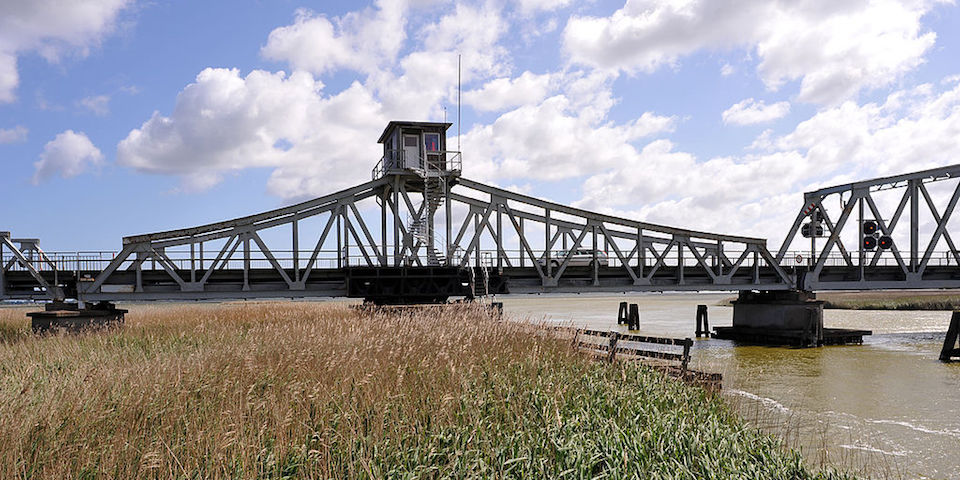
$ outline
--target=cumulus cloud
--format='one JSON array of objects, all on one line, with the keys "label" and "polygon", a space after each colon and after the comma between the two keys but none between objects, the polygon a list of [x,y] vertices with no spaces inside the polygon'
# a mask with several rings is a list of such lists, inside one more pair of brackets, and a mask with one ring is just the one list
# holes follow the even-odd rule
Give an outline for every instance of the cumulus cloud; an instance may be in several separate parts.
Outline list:
[{"label": "cumulus cloud", "polygon": [[36,185],[58,174],[64,178],[70,178],[79,175],[91,167],[100,165],[103,161],[103,156],[101,152],[83,132],[76,132],[67,129],[45,145],[38,161],[34,163],[35,171],[32,182]]},{"label": "cumulus cloud", "polygon": [[537,75],[528,71],[515,78],[499,78],[484,84],[481,88],[463,93],[463,102],[480,111],[499,111],[527,104],[538,103],[544,99],[551,90],[551,83],[554,76],[550,74]]},{"label": "cumulus cloud", "polygon": [[611,78],[595,75],[573,75],[563,80],[562,93],[548,98],[541,103],[522,106],[499,116],[492,124],[473,127],[463,138],[464,150],[469,153],[471,177],[493,180],[527,179],[540,181],[568,179],[611,167],[626,158],[636,154],[635,141],[674,130],[676,119],[646,112],[634,121],[617,124],[605,121],[608,111],[614,104],[609,84]]},{"label": "cumulus cloud", "polygon": [[8,144],[22,142],[26,140],[28,135],[28,128],[18,125],[9,129],[0,128],[0,144]]},{"label": "cumulus cloud", "polygon": [[[300,11],[294,24],[273,30],[262,55],[289,64],[294,73],[255,70],[244,76],[237,70],[205,68],[178,96],[172,113],[165,115],[157,112],[118,144],[118,163],[142,172],[179,176],[181,182],[180,191],[200,191],[216,185],[226,174],[249,168],[272,168],[267,188],[270,193],[289,200],[322,194],[365,180],[382,153],[375,140],[388,120],[406,119],[442,120],[444,104],[453,104],[456,98],[458,52],[463,52],[463,81],[480,82],[508,74],[504,48],[497,43],[507,27],[496,4],[471,5],[461,4],[432,23],[419,25],[415,39],[408,39],[404,32],[406,14],[432,1],[378,1],[377,7],[331,19]],[[365,75],[340,92],[326,92],[320,78],[327,73],[347,69]],[[382,44],[368,43],[381,35],[388,24],[394,39]],[[332,49],[311,57],[318,49],[313,40],[332,42]],[[402,46],[405,55],[397,56]]]},{"label": "cumulus cloud", "polygon": [[799,101],[834,104],[857,94],[861,89],[886,86],[923,62],[923,56],[933,45],[937,35],[923,30],[920,19],[936,5],[947,0],[858,0],[843,2],[816,0],[803,2],[755,0],[736,2],[627,0],[624,6],[608,17],[571,17],[564,32],[564,46],[573,62],[601,68],[640,72],[649,72],[677,62],[683,57],[701,50],[744,48],[756,53],[759,58],[758,72],[769,88],[776,89],[788,81],[800,80]]},{"label": "cumulus cloud", "polygon": [[13,101],[19,81],[17,66],[17,55],[28,52],[36,52],[51,62],[56,62],[65,52],[74,52],[85,56],[91,46],[95,45],[115,28],[116,19],[120,11],[132,4],[134,0],[88,0],[81,2],[64,2],[56,0],[0,2],[0,103]]},{"label": "cumulus cloud", "polygon": [[356,169],[357,161],[372,166],[379,154],[374,140],[386,122],[376,103],[365,88],[358,83],[335,95],[325,96],[322,91],[323,85],[307,72],[296,72],[288,76],[282,72],[253,71],[243,78],[236,69],[206,69],[178,95],[173,113],[169,117],[156,113],[139,128],[132,131],[118,146],[118,163],[144,172],[177,175],[184,180],[184,190],[202,190],[215,185],[224,173],[250,168],[274,167],[268,186],[269,192],[282,197],[295,197],[310,193],[328,192],[344,184],[363,180],[366,176],[365,169]]},{"label": "cumulus cloud", "polygon": [[789,102],[783,101],[768,105],[763,100],[757,101],[752,98],[750,98],[733,105],[722,113],[722,118],[725,124],[742,125],[749,125],[769,122],[775,120],[782,118],[788,114],[790,110],[790,106]]},{"label": "cumulus cloud", "polygon": [[405,22],[406,2],[399,0],[379,0],[374,8],[368,8],[331,19],[306,9],[298,9],[294,24],[273,30],[261,52],[263,56],[269,59],[287,62],[295,68],[319,74],[343,68],[366,73],[374,72],[382,63],[394,60],[405,39]]},{"label": "cumulus cloud", "polygon": [[960,134],[960,83],[955,80],[939,91],[929,84],[894,92],[881,103],[858,104],[851,101],[821,111],[786,134],[775,137],[769,130],[757,138],[765,153],[699,159],[666,140],[652,141],[635,154],[622,157],[618,165],[590,176],[584,181],[583,196],[576,205],[654,222],[699,229],[753,235],[771,239],[773,248],[778,245],[801,205],[803,192],[856,180],[897,174],[956,163],[960,155],[960,145],[955,140]]}]

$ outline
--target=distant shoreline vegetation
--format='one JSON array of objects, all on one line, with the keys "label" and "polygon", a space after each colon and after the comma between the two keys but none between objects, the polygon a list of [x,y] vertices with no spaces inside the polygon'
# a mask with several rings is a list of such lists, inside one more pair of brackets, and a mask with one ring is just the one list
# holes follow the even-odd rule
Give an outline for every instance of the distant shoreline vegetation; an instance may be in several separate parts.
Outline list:
[{"label": "distant shoreline vegetation", "polygon": [[593,362],[576,352],[570,342],[525,322],[501,321],[480,308],[434,309],[398,315],[355,311],[342,304],[252,302],[248,304],[132,306],[123,328],[73,335],[31,335],[22,308],[0,309],[0,466],[0,478],[571,478],[782,479],[841,478],[832,472],[812,473],[795,451],[743,422],[721,398],[674,380],[640,364]]},{"label": "distant shoreline vegetation", "polygon": [[[949,291],[875,291],[853,292],[822,292],[817,294],[817,299],[824,301],[824,308],[836,310],[873,310],[888,311],[892,310],[907,311],[945,311],[960,310],[960,292],[953,290]],[[721,306],[731,306],[736,297],[732,297],[723,300],[717,305]]]}]

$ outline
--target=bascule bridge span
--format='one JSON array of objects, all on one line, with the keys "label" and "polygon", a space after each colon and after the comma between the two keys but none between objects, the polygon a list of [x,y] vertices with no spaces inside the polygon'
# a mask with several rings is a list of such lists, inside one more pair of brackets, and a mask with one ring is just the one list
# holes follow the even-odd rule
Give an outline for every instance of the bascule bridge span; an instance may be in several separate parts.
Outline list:
[{"label": "bascule bridge span", "polygon": [[43,252],[37,239],[17,238],[0,231],[0,299],[77,299],[81,302],[328,297],[354,297],[380,303],[440,302],[450,298],[505,294],[567,292],[713,291],[814,291],[818,290],[960,288],[960,256],[948,226],[960,196],[960,165],[848,184],[807,193],[779,251],[770,251],[765,239],[673,228],[584,210],[484,184],[463,176],[461,153],[446,149],[447,123],[391,122],[380,137],[383,153],[368,182],[309,201],[245,217],[195,227],[126,237],[119,252]]}]

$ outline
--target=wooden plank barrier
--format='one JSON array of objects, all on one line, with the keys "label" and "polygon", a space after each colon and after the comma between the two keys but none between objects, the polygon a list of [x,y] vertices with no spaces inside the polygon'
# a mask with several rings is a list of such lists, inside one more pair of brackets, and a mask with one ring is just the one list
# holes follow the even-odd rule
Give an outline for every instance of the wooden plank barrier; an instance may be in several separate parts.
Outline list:
[{"label": "wooden plank barrier", "polygon": [[[613,331],[578,330],[575,339],[577,347],[581,349],[598,351],[606,353],[608,362],[614,362],[618,353],[632,356],[679,362],[682,372],[686,372],[689,366],[690,352],[694,340],[687,338],[683,339],[624,334]],[[682,347],[682,353],[678,353],[646,349],[646,348],[622,345],[621,342],[674,346]],[[580,336],[604,338],[608,339],[607,344],[581,340]]]},{"label": "wooden plank barrier", "polygon": [[[606,362],[625,361],[642,361],[646,359],[664,360],[668,362],[643,362],[649,367],[660,371],[669,376],[703,388],[709,392],[716,393],[722,389],[722,374],[697,371],[689,368],[693,340],[689,338],[684,339],[624,334],[614,331],[603,331],[561,326],[553,326],[546,329],[556,332],[563,332],[565,338],[570,338],[574,347],[584,353]],[[661,351],[628,344],[661,345],[671,347],[682,347],[681,351]]]}]

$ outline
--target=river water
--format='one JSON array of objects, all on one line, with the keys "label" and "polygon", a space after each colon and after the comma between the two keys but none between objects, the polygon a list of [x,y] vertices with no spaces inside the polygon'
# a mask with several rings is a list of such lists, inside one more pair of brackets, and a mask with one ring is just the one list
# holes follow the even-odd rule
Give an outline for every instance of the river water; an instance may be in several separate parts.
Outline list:
[{"label": "river water", "polygon": [[[692,365],[697,369],[724,374],[724,395],[746,420],[768,432],[782,436],[790,447],[800,449],[811,467],[831,466],[878,478],[917,478],[960,479],[960,364],[943,364],[937,361],[950,317],[948,312],[855,311],[826,310],[824,326],[873,330],[874,335],[865,338],[864,345],[800,349],[774,347],[738,346],[728,340],[700,339],[694,345]],[[730,294],[653,294],[606,296],[584,295],[499,296],[507,313],[533,321],[626,331],[616,321],[620,301],[640,304],[642,334],[694,338],[696,309],[699,304],[709,305],[710,327],[731,325],[733,308],[718,306]]]}]

